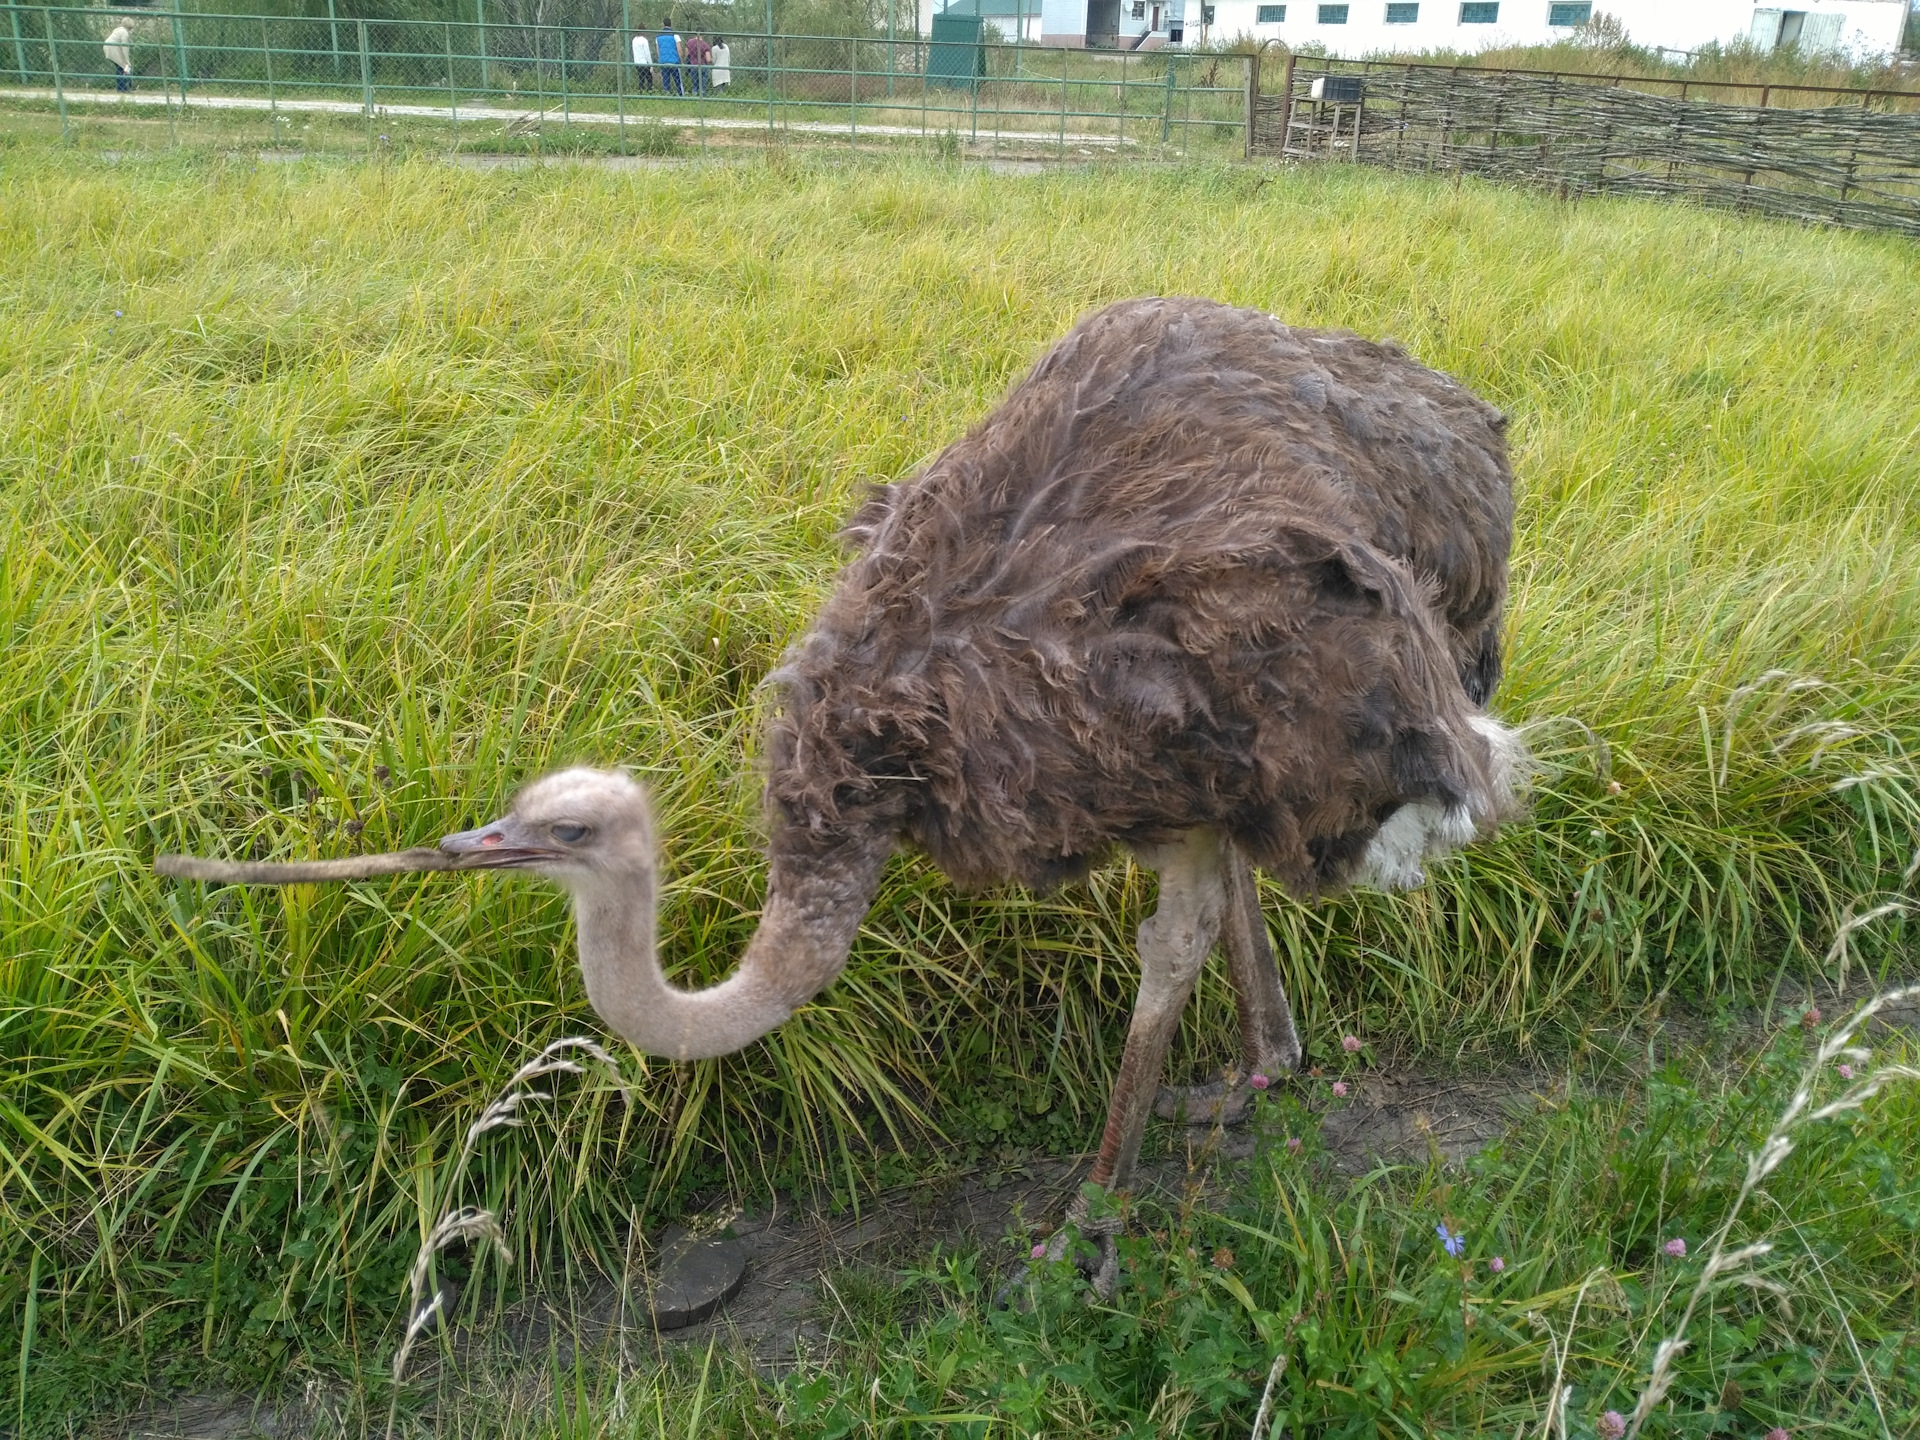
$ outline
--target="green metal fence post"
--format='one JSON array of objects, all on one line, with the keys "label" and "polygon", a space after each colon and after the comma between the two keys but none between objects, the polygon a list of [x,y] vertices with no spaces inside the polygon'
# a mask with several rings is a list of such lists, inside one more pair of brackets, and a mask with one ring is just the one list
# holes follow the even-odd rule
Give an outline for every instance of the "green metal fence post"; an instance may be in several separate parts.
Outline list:
[{"label": "green metal fence post", "polygon": [[273,148],[278,148],[279,133],[277,127],[278,120],[271,47],[267,19],[262,15],[261,22],[263,56],[265,65],[270,115],[270,130]]},{"label": "green metal fence post", "polygon": [[563,25],[558,27],[558,44],[559,52],[558,63],[563,105],[563,126],[570,129],[570,100],[567,69],[567,28]]},{"label": "green metal fence post", "polygon": [[771,144],[775,125],[775,68],[774,34],[775,30],[774,0],[766,0],[766,86],[768,105],[768,139]]},{"label": "green metal fence post", "polygon": [[1193,90],[1191,66],[1190,68],[1189,83],[1184,87],[1185,101],[1183,119],[1182,158],[1190,156],[1190,148],[1192,125]]},{"label": "green metal fence post", "polygon": [[457,154],[459,144],[457,106],[457,89],[455,78],[452,42],[451,37],[451,22],[443,22],[449,96],[449,103],[452,147],[450,153]]},{"label": "green metal fence post", "polygon": [[369,154],[374,150],[374,98],[367,27],[365,19],[356,20],[363,95],[363,113],[366,119]]},{"label": "green metal fence post", "polygon": [[486,40],[487,23],[484,16],[484,0],[475,0],[476,19],[480,65],[481,87],[483,92],[490,89]]},{"label": "green metal fence post", "polygon": [[22,85],[28,83],[28,73],[17,4],[9,3],[8,8],[13,40],[16,54],[16,62]]},{"label": "green metal fence post", "polygon": [[327,5],[330,28],[330,41],[334,73],[337,82],[342,76],[342,66],[337,14],[335,0],[327,0]]},{"label": "green metal fence post", "polygon": [[[161,74],[163,97],[167,114],[170,146],[177,149],[179,145],[177,122],[173,100],[173,88],[163,68]],[[183,112],[185,104],[184,89],[181,96]]]},{"label": "green metal fence post", "polygon": [[1169,56],[1167,63],[1165,97],[1161,142],[1163,146],[1169,143],[1171,121],[1174,103],[1176,78],[1173,59]]},{"label": "green metal fence post", "polygon": [[969,84],[970,92],[970,140],[975,144],[978,139],[978,113],[980,92],[982,83],[981,76],[970,76]]},{"label": "green metal fence post", "polygon": [[624,75],[632,59],[632,46],[633,30],[628,0],[621,0],[622,32],[617,64],[617,88],[618,126],[620,152],[623,156],[629,153],[628,148],[624,107]]},{"label": "green metal fence post", "polygon": [[[994,113],[994,136],[992,153],[995,160],[1000,156],[1003,113],[1005,95],[1004,90],[995,93],[993,109]],[[990,74],[989,77],[980,83],[988,87],[994,82]]]},{"label": "green metal fence post", "polygon": [[849,69],[850,73],[850,149],[857,150],[858,92],[858,39],[854,38],[850,43]]},{"label": "green metal fence post", "polygon": [[894,57],[895,35],[895,0],[888,0],[887,21],[887,43],[888,65],[887,93],[890,99],[894,94],[894,78],[895,64]]},{"label": "green metal fence post", "polygon": [[178,74],[183,110],[186,104],[186,96],[189,74],[181,15],[176,11],[171,14],[171,27],[175,48]]},{"label": "green metal fence post", "polygon": [[1058,153],[1059,159],[1064,160],[1066,127],[1068,104],[1068,51],[1062,47],[1057,53],[1061,69],[1061,102]]},{"label": "green metal fence post", "polygon": [[73,144],[64,92],[63,77],[58,58],[56,41],[51,21],[51,11],[43,5],[42,10],[47,39],[50,63],[55,83],[57,101],[61,124],[63,143]]}]

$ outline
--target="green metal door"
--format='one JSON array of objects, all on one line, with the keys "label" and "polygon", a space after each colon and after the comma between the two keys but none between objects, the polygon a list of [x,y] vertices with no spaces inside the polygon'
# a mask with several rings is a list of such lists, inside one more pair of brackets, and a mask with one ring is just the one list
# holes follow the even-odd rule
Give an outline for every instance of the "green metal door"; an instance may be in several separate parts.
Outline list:
[{"label": "green metal door", "polygon": [[982,23],[979,16],[972,14],[938,13],[932,17],[926,75],[929,83],[971,86],[986,74],[986,60],[982,38]]}]

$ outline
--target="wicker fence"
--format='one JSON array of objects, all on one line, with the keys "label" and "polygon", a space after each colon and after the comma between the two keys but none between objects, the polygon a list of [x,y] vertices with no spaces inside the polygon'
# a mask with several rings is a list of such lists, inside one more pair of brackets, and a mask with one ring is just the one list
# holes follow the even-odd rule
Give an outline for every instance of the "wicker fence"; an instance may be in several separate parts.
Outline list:
[{"label": "wicker fence", "polygon": [[1249,95],[1248,153],[1303,158],[1344,158],[1400,169],[1466,173],[1549,186],[1563,195],[1626,194],[1673,197],[1793,219],[1920,235],[1920,95],[1897,92],[1769,92],[1775,87],[1717,87],[1718,92],[1752,89],[1763,103],[1729,103],[1730,95],[1659,94],[1623,77],[1550,74],[1420,65],[1344,65],[1300,57],[1289,61],[1275,91]]}]

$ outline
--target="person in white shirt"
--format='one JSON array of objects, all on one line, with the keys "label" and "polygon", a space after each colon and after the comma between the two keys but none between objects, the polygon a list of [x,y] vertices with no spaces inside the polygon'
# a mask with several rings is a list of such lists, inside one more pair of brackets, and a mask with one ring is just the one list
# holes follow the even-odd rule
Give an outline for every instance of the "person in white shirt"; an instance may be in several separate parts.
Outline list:
[{"label": "person in white shirt", "polygon": [[132,90],[130,44],[132,36],[128,25],[123,21],[118,23],[106,38],[103,48],[104,56],[116,69],[116,91],[125,92]]},{"label": "person in white shirt", "polygon": [[714,92],[723,91],[730,83],[730,48],[723,37],[717,37],[711,48],[711,87]]},{"label": "person in white shirt", "polygon": [[638,88],[642,91],[651,91],[653,86],[652,57],[647,37],[641,33],[634,33],[631,43],[633,60],[638,76]]}]

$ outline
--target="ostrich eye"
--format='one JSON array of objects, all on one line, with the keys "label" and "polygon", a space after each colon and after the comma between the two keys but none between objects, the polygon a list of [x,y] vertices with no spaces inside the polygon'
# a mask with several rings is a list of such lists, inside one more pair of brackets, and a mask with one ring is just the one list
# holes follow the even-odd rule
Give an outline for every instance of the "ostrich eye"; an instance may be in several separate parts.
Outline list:
[{"label": "ostrich eye", "polygon": [[555,838],[563,843],[570,844],[576,843],[586,838],[591,833],[588,826],[575,822],[560,822],[550,827],[550,832]]}]

